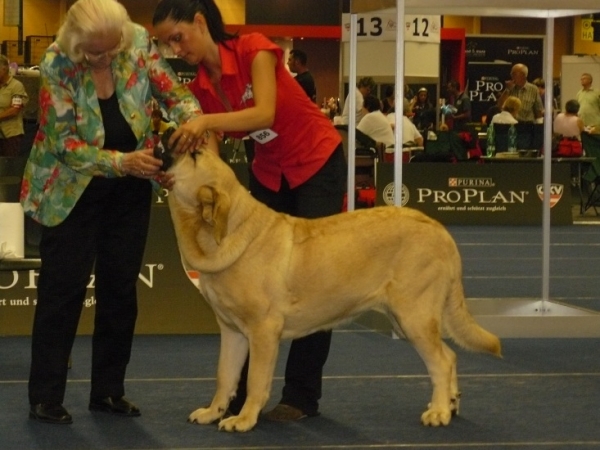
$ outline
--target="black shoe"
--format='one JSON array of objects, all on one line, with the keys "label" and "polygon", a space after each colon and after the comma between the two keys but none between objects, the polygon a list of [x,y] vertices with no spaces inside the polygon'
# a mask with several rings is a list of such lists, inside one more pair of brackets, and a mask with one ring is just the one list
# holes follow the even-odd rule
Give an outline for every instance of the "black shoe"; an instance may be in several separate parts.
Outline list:
[{"label": "black shoe", "polygon": [[72,417],[64,407],[60,404],[37,404],[35,405],[31,405],[29,414],[29,418],[41,422],[55,424],[70,424],[73,422]]},{"label": "black shoe", "polygon": [[105,398],[101,398],[91,399],[89,405],[89,410],[94,411],[105,412],[111,414],[130,417],[135,417],[141,415],[139,408],[127,400],[123,397],[119,398],[107,397]]}]

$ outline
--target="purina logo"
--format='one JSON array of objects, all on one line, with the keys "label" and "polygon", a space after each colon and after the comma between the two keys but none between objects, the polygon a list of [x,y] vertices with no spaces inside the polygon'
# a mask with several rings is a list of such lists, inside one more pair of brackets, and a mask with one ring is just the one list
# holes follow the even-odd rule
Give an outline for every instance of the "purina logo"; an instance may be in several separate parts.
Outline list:
[{"label": "purina logo", "polygon": [[461,178],[453,177],[448,178],[448,187],[478,187],[482,188],[489,187],[494,187],[495,185],[492,178],[475,178],[465,177]]},{"label": "purina logo", "polygon": [[[554,207],[560,200],[563,194],[564,190],[564,185],[554,183],[550,185],[550,208]],[[543,184],[536,185],[536,190],[541,201],[543,201],[544,192],[543,191]]]}]

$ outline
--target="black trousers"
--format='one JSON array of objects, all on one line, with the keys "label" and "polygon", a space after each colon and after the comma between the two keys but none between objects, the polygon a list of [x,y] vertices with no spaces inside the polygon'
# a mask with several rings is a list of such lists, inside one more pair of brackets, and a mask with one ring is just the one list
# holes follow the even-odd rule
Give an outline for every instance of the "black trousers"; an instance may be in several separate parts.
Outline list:
[{"label": "black trousers", "polygon": [[[291,190],[286,180],[282,178],[282,185],[279,192],[274,192],[261,185],[255,177],[250,176],[250,190],[253,196],[276,211],[286,213],[296,217],[313,218],[324,217],[342,212],[343,201],[346,190],[347,165],[341,144],[321,169],[312,177],[300,186]],[[331,330],[315,333],[292,341],[286,365],[285,382],[280,402],[301,409],[305,414],[314,415],[318,412],[318,402],[322,394],[322,378],[323,368],[328,356],[331,340]],[[237,414],[245,402],[248,370],[248,359],[242,371],[236,397],[230,405],[230,410]]]},{"label": "black trousers", "polygon": [[[129,360],[137,313],[136,284],[141,266],[148,229],[152,196],[150,183],[146,180],[126,177],[113,179],[94,178],[67,218],[59,226],[43,227],[40,248],[42,264],[39,275],[37,304],[35,312],[32,336],[32,355],[29,384],[29,404],[46,403],[63,403],[67,378],[68,360],[75,337],[88,285],[93,279],[96,299],[92,352],[91,397],[123,396],[125,372]],[[90,278],[93,269],[95,276]]]}]

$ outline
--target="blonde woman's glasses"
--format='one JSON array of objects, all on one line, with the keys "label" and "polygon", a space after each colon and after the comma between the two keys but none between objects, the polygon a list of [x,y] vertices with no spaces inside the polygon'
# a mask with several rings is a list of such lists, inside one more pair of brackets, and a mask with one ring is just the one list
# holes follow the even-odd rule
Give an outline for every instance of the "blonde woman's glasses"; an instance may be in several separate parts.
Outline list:
[{"label": "blonde woman's glasses", "polygon": [[99,62],[107,58],[111,60],[115,58],[123,49],[123,40],[122,36],[120,42],[116,46],[111,49],[101,52],[88,52],[84,51],[84,56],[87,61],[91,63]]}]

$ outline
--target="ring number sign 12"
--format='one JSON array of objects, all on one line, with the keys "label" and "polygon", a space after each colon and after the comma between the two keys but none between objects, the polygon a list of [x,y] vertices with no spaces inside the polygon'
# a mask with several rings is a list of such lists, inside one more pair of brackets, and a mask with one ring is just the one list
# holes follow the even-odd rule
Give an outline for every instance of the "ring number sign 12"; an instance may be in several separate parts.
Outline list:
[{"label": "ring number sign 12", "polygon": [[[397,20],[396,13],[366,13],[357,15],[357,26],[356,32],[357,40],[373,40],[396,41]],[[409,41],[440,43],[441,16],[405,15],[404,40]],[[342,41],[350,41],[350,14],[343,14],[342,37]]]}]

